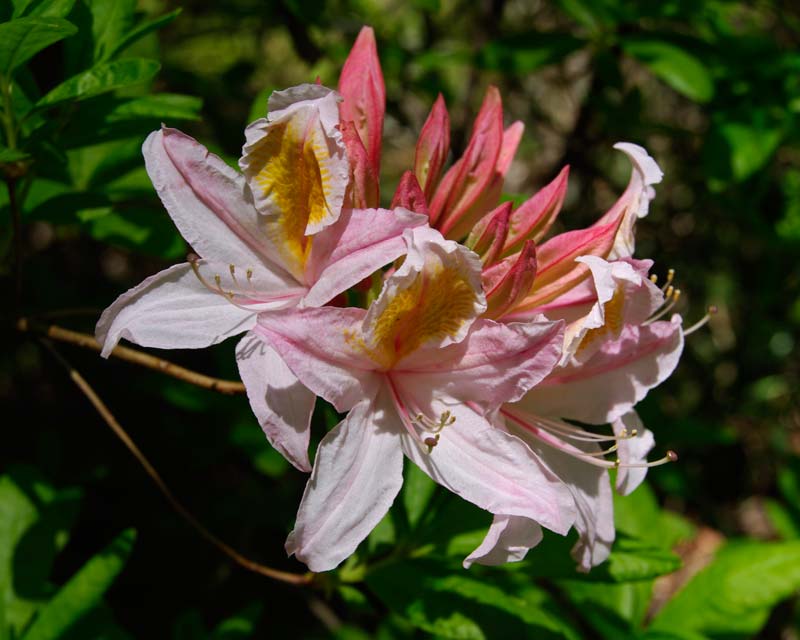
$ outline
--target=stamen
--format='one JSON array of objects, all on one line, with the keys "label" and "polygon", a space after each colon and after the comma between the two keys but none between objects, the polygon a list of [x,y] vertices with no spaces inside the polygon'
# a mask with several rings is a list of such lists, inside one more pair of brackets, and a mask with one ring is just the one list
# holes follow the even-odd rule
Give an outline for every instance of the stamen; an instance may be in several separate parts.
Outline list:
[{"label": "stamen", "polygon": [[229,270],[234,283],[238,284],[235,271],[235,265],[233,264],[229,264]]},{"label": "stamen", "polygon": [[662,287],[662,291],[666,290],[667,288],[672,282],[674,278],[675,274],[675,270],[671,268],[670,268],[667,273],[666,281],[664,285]]},{"label": "stamen", "polygon": [[718,311],[718,308],[714,305],[709,306],[706,314],[700,320],[690,327],[684,331],[684,336],[690,335],[698,330],[704,326],[709,322],[711,316],[715,315]]},{"label": "stamen", "polygon": [[[647,468],[657,466],[676,461],[678,457],[674,451],[669,450],[663,458],[649,462],[623,464],[618,457],[614,461],[603,459],[602,456],[618,450],[619,442],[605,451],[588,453],[581,450],[548,434],[551,427],[543,423],[550,421],[538,416],[526,416],[535,422],[530,424],[526,419],[507,409],[502,409],[501,413],[523,428],[524,430],[544,444],[584,462],[597,467],[609,469],[614,468]],[[623,430],[618,440],[624,439],[624,436],[633,437],[637,434],[636,430]]]},{"label": "stamen", "polygon": [[246,274],[246,276],[248,284],[249,284],[252,279],[253,274],[253,270],[251,269],[247,269]]},{"label": "stamen", "polygon": [[662,307],[660,311],[658,310],[642,324],[646,325],[651,324],[665,315],[675,307],[681,296],[681,289],[675,289],[666,296],[666,305]]},{"label": "stamen", "polygon": [[221,295],[231,304],[245,311],[253,311],[233,301],[235,294],[231,291],[226,292],[222,289],[221,282],[221,278],[219,274],[215,274],[214,279],[216,286],[212,286],[203,276],[200,272],[199,267],[200,258],[195,254],[191,253],[187,255],[187,259],[192,269],[194,274],[201,283],[211,292]]},{"label": "stamen", "polygon": [[653,284],[657,284],[658,278],[657,274],[653,274],[651,275],[650,275],[649,279]]}]

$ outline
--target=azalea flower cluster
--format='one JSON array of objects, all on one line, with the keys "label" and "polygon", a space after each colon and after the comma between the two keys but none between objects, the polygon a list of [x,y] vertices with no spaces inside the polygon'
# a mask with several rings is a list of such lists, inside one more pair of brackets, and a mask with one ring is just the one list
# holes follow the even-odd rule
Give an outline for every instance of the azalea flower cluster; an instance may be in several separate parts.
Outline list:
[{"label": "azalea flower cluster", "polygon": [[[248,126],[238,173],[190,137],[166,127],[149,135],[143,149],[148,173],[169,214],[196,255],[153,276],[118,298],[101,316],[96,333],[107,356],[121,338],[152,348],[203,348],[242,333],[235,355],[251,406],[269,442],[299,470],[311,473],[286,549],[314,571],[331,570],[349,556],[387,512],[400,489],[405,456],[438,483],[495,516],[485,540],[463,563],[497,564],[520,559],[542,539],[542,527],[564,535],[574,527],[580,537],[572,554],[585,571],[607,558],[614,538],[611,471],[619,493],[629,493],[641,482],[648,467],[674,458],[645,461],[655,442],[633,410],[636,403],[671,374],[680,358],[685,333],[679,316],[669,314],[680,293],[669,284],[661,289],[649,273],[653,262],[633,258],[635,221],[645,215],[662,171],[642,147],[626,143],[615,145],[633,164],[629,186],[613,206],[590,227],[547,237],[566,195],[568,168],[519,207],[500,201],[504,180],[524,130],[519,121],[505,128],[498,90],[488,89],[464,153],[446,169],[450,148],[448,111],[440,95],[420,133],[414,166],[404,174],[387,210],[380,207],[379,183],[385,90],[372,29],[363,28],[344,66],[337,92],[317,83],[273,92],[266,116]],[[347,416],[322,438],[312,465],[308,454],[311,417],[318,396]],[[365,308],[344,306],[354,299],[363,299]]]}]

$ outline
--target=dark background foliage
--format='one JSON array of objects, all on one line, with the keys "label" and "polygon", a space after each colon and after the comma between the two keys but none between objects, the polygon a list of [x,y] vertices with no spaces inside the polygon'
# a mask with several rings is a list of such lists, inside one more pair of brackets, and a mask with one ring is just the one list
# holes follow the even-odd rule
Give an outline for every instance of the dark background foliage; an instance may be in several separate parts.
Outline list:
[{"label": "dark background foliage", "polygon": [[[239,637],[500,637],[797,638],[795,592],[800,585],[800,362],[794,353],[800,325],[800,212],[800,10],[794,2],[701,0],[417,1],[357,0],[183,2],[180,16],[167,1],[0,0],[0,19],[65,20],[67,31],[15,70],[0,69],[4,84],[13,75],[14,94],[1,108],[22,122],[17,141],[4,134],[0,164],[22,203],[24,259],[21,309],[15,307],[11,218],[7,190],[0,192],[0,245],[4,294],[0,387],[3,425],[0,470],[0,638],[18,638],[32,619],[44,637],[60,637],[43,611],[73,611],[62,637],[234,638]],[[643,402],[640,412],[662,448],[676,449],[680,462],[651,471],[648,486],[617,504],[618,544],[611,562],[584,578],[573,571],[566,542],[549,538],[520,565],[505,570],[460,569],[458,563],[489,519],[411,474],[397,507],[345,568],[318,588],[300,589],[269,581],[231,564],[176,516],[53,358],[33,338],[14,331],[16,316],[65,312],[51,320],[90,333],[100,311],[129,286],[184,256],[187,249],[161,207],[143,170],[140,142],[162,121],[186,131],[233,163],[239,155],[246,123],[263,114],[270,91],[316,79],[335,87],[341,65],[362,24],[374,26],[387,85],[382,192],[387,204],[402,171],[412,165],[415,138],[438,91],[452,112],[454,151],[461,152],[486,86],[496,84],[503,95],[507,124],[519,118],[527,126],[505,188],[509,198],[533,193],[568,163],[572,171],[560,228],[584,227],[608,207],[628,182],[628,164],[611,145],[623,139],[647,146],[666,173],[648,217],[639,224],[638,256],[654,258],[659,275],[672,266],[685,298],[679,308],[690,325],[713,303],[720,309],[707,328],[690,337],[678,373]],[[219,537],[268,565],[302,572],[282,551],[306,479],[268,447],[242,396],[219,396],[74,346],[58,349],[90,381],[186,505]],[[236,378],[232,343],[204,351],[168,354],[183,365],[221,377]],[[76,74],[103,67],[95,90],[61,84]],[[88,571],[84,590],[57,591],[78,571]],[[337,419],[329,407],[319,406],[317,435]],[[719,550],[715,561],[674,595]]]}]

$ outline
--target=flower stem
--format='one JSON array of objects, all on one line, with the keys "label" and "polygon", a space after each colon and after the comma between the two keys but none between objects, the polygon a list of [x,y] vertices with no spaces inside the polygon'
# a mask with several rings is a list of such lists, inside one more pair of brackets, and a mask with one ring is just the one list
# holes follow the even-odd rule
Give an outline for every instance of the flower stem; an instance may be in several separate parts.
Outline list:
[{"label": "flower stem", "polygon": [[[196,372],[152,355],[123,346],[117,346],[110,354],[115,357],[165,374],[202,388],[226,394],[240,394],[245,392],[245,387],[241,382],[216,378]],[[99,352],[103,348],[100,344],[92,335],[69,330],[56,325],[49,325],[37,326],[26,318],[20,318],[17,322],[17,330],[24,332],[35,332],[58,341],[68,343]]]},{"label": "flower stem", "polygon": [[136,459],[175,511],[205,539],[238,565],[250,571],[281,582],[298,586],[310,585],[314,579],[314,574],[309,572],[302,574],[287,572],[263,565],[245,556],[210,532],[174,495],[157,471],[116,419],[105,404],[81,374],[71,366],[47,339],[41,338],[41,342],[61,365],[67,370],[71,379],[89,401],[107,425]]}]

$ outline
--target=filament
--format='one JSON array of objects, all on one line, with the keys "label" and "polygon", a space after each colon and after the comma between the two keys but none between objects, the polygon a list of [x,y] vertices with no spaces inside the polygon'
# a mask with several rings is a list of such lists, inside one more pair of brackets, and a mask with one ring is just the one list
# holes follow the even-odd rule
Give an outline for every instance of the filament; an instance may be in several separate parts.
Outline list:
[{"label": "filament", "polygon": [[684,331],[684,336],[690,335],[698,330],[707,324],[712,316],[716,314],[718,310],[715,305],[708,306],[707,312],[702,318],[690,327]]}]

